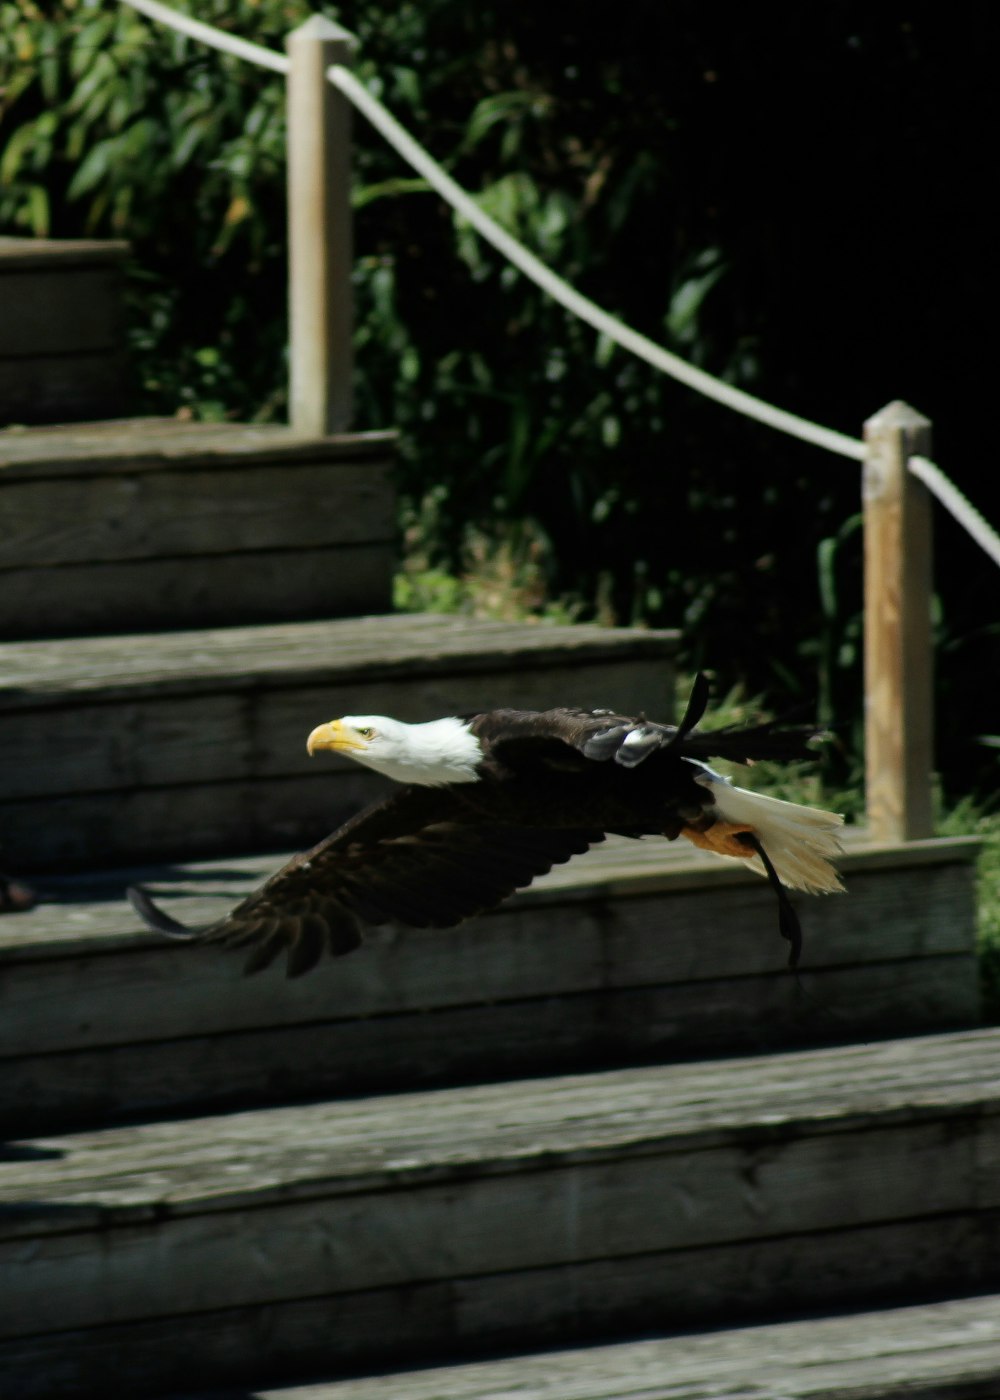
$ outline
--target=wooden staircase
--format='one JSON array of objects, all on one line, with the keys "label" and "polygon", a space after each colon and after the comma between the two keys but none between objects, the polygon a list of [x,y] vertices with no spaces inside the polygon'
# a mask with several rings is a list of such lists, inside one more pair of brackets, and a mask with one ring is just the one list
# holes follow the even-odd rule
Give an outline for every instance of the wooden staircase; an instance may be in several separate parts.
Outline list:
[{"label": "wooden staircase", "polygon": [[[1000,1031],[985,1030],[780,1054],[612,1070],[330,1101],[36,1137],[12,1143],[0,1171],[5,1202],[0,1239],[6,1303],[0,1321],[0,1367],[10,1396],[103,1395],[112,1373],[118,1394],[153,1396],[226,1385],[251,1387],[325,1374],[329,1378],[485,1353],[508,1354],[800,1314],[806,1309],[831,1312],[996,1289],[1000,1248]],[[1000,1391],[994,1324],[989,1383]],[[525,1370],[544,1375],[548,1359],[537,1355]],[[410,1380],[397,1375],[395,1394],[410,1396]]]},{"label": "wooden staircase", "polygon": [[252,1392],[260,1400],[674,1400],[679,1394],[692,1400],[709,1400],[748,1395],[787,1400],[844,1400],[848,1397],[873,1396],[911,1400],[974,1400],[998,1395],[996,1378],[1000,1363],[1000,1297],[987,1295],[941,1303],[696,1333],[624,1344],[576,1348],[390,1374],[324,1384]]},{"label": "wooden staircase", "polygon": [[506,624],[390,614],[392,435],[371,433],[311,441],[283,430],[127,420],[0,432],[0,865],[31,874],[44,899],[33,912],[0,917],[0,1391],[5,1400],[100,1396],[288,1395],[289,1400],[589,1400],[695,1396],[1000,1396],[1000,1219],[1000,1031],[978,1027],[972,841],[944,839],[878,848],[853,832],[843,863],[848,895],[801,901],[807,948],[801,977],[788,974],[769,890],[741,868],[663,843],[614,842],[558,870],[493,914],[446,933],[396,929],[301,981],[241,977],[237,958],[162,941],[138,928],[122,891],[140,878],[184,921],[208,919],[379,789],[373,774],[305,757],[304,735],[335,713],[385,711],[413,720],[500,704],[582,703],[670,714],[676,633]]},{"label": "wooden staircase", "polygon": [[879,850],[853,840],[843,863],[849,894],[805,903],[806,958],[798,980],[787,973],[770,891],[755,877],[705,854],[652,842],[612,842],[555,871],[500,910],[451,931],[388,930],[356,957],[323,963],[309,978],[289,984],[279,973],[244,980],[232,953],[179,946],[140,931],[123,892],[129,880],[147,880],[168,909],[186,922],[202,923],[220,914],[278,864],[274,855],[41,878],[50,903],[0,922],[0,961],[6,993],[0,1022],[0,1128],[14,1134],[160,1115],[578,1069],[911,1034],[976,1024],[979,997],[968,930],[974,919],[969,874],[973,843],[957,839]]}]

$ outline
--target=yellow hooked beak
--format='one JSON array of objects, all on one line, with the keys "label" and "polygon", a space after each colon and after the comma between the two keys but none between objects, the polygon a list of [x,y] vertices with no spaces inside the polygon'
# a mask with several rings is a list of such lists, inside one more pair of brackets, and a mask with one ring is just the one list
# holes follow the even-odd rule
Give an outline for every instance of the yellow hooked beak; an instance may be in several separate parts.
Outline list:
[{"label": "yellow hooked beak", "polygon": [[339,719],[317,726],[309,735],[307,741],[307,751],[311,757],[317,749],[348,753],[365,750],[366,745],[362,738]]}]

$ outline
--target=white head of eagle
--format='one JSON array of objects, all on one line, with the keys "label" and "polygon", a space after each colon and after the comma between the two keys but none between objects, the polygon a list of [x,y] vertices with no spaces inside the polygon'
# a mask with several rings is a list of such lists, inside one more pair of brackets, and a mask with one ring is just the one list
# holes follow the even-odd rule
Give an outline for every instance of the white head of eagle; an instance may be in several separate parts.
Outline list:
[{"label": "white head of eagle", "polygon": [[479,781],[478,767],[483,757],[482,747],[467,723],[456,717],[448,717],[420,724],[409,724],[386,716],[369,715],[345,717],[317,726],[308,737],[307,748],[310,755],[321,749],[345,755],[397,782],[431,786]]}]

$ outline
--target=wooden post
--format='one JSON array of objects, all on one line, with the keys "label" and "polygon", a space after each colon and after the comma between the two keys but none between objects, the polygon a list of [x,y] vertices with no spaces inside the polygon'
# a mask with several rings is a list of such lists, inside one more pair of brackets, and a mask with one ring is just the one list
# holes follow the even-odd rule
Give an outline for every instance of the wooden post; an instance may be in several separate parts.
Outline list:
[{"label": "wooden post", "polygon": [[909,455],[931,455],[931,423],[906,404],[896,400],[866,422],[864,432],[867,450],[863,473],[865,560],[864,606],[866,775],[868,824],[872,840],[896,842],[925,838],[933,833],[932,782],[933,754],[933,674],[931,633],[932,559],[930,494],[906,468]]},{"label": "wooden post", "polygon": [[291,65],[287,80],[287,192],[289,248],[289,419],[293,429],[317,437],[346,430],[352,418],[352,319],[351,296],[352,247],[350,193],[350,104],[324,75],[331,64],[349,65],[355,40],[347,31],[322,15],[315,15],[286,37],[286,46]]}]

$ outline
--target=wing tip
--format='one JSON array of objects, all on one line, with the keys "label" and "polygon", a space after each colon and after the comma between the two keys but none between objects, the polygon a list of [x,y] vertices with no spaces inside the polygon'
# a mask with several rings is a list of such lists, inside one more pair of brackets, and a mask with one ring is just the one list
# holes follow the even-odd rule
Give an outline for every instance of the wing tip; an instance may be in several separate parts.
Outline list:
[{"label": "wing tip", "polygon": [[127,887],[126,895],[136,913],[151,930],[179,940],[189,940],[195,936],[196,931],[187,927],[160,910],[141,886],[136,885]]}]

